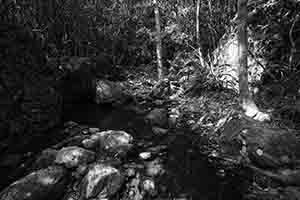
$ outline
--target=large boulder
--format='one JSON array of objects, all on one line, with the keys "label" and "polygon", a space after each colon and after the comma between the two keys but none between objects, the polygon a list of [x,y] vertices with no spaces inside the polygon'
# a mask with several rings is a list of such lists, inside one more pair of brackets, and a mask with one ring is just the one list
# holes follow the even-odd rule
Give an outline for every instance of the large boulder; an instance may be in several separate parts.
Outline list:
[{"label": "large boulder", "polygon": [[37,171],[34,172],[15,182],[9,186],[0,193],[0,200],[55,200],[59,199],[64,192],[67,185],[68,175],[66,170],[62,167],[57,166],[53,166],[48,168]]},{"label": "large boulder", "polygon": [[101,164],[97,164],[93,166],[92,166],[86,175],[81,182],[80,199],[89,199],[93,198],[100,199],[106,199],[114,195],[121,187],[124,179],[122,174],[116,168],[106,165]]},{"label": "large boulder", "polygon": [[289,166],[295,164],[300,157],[300,144],[296,136],[295,132],[270,126],[247,118],[242,117],[238,118],[238,117],[230,120],[222,127],[221,132],[221,141],[223,150],[225,154],[230,156],[236,158],[240,156],[246,156],[256,165],[263,168],[267,168],[278,169],[284,166]]}]

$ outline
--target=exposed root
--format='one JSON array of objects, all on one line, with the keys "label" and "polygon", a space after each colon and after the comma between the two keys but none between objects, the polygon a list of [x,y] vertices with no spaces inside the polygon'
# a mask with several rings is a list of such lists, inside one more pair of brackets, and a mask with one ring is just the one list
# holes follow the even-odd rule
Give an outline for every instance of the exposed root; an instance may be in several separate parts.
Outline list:
[{"label": "exposed root", "polygon": [[270,119],[270,115],[267,113],[261,112],[253,101],[249,101],[249,102],[246,103],[245,101],[242,106],[242,107],[244,111],[244,114],[249,117],[255,119],[253,120],[262,121],[260,122],[265,121],[269,121]]}]

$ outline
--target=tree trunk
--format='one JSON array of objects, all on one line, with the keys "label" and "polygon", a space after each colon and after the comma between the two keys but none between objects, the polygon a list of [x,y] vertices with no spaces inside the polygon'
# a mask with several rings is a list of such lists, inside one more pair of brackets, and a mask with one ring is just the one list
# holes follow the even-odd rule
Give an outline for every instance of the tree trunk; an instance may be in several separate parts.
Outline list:
[{"label": "tree trunk", "polygon": [[163,66],[162,61],[162,48],[161,33],[160,20],[159,9],[157,0],[153,0],[154,8],[155,17],[156,29],[156,44],[157,62],[158,66],[157,67],[158,75],[158,79],[160,80],[164,78]]},{"label": "tree trunk", "polygon": [[201,67],[205,67],[205,63],[203,59],[202,50],[200,42],[200,10],[201,0],[197,0],[196,9],[196,37],[198,48],[198,55]]},{"label": "tree trunk", "polygon": [[199,20],[200,14],[200,1],[202,0],[197,0],[196,9],[196,38],[198,45],[200,41],[200,18]]},{"label": "tree trunk", "polygon": [[260,112],[253,100],[251,95],[249,91],[248,82],[248,69],[247,71],[248,63],[247,61],[248,47],[247,21],[248,11],[247,6],[248,0],[238,0],[238,8],[237,19],[238,25],[237,23],[238,29],[238,54],[239,58],[238,63],[239,88],[239,99],[241,108],[244,110],[246,115],[253,118],[261,121],[268,120],[269,120],[269,115],[268,115],[264,113]]}]

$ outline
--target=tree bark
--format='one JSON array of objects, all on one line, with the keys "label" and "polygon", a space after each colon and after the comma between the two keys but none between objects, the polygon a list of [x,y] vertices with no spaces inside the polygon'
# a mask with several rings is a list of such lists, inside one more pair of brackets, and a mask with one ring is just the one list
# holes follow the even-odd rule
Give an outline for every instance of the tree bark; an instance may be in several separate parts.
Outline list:
[{"label": "tree bark", "polygon": [[198,45],[200,41],[200,18],[199,20],[200,14],[200,1],[202,0],[197,0],[196,9],[196,38]]},{"label": "tree bark", "polygon": [[238,69],[239,79],[239,85],[240,101],[242,105],[247,104],[247,102],[252,100],[251,99],[248,84],[248,77],[247,68],[248,64],[247,62],[247,58],[248,50],[247,52],[248,44],[247,25],[247,17],[248,13],[247,8],[247,0],[239,0],[238,3],[238,33],[238,48],[239,54],[238,52],[239,58],[239,65]]},{"label": "tree bark", "polygon": [[162,61],[162,48],[161,33],[160,20],[159,9],[157,0],[153,0],[154,8],[155,17],[156,29],[156,45],[157,63],[158,79],[160,80],[164,78],[163,66]]},{"label": "tree bark", "polygon": [[240,107],[244,110],[246,115],[260,121],[269,120],[269,115],[266,114],[259,111],[258,107],[257,107],[252,98],[252,96],[249,90],[248,81],[248,69],[247,71],[248,63],[247,61],[248,57],[248,44],[247,23],[248,11],[247,6],[248,0],[238,0],[237,26],[238,30],[238,54],[239,58],[238,63],[239,88],[239,95]]},{"label": "tree bark", "polygon": [[200,42],[200,12],[201,0],[197,0],[196,9],[196,39],[198,47],[198,55],[200,63],[201,66],[204,67],[206,66],[203,58],[201,45]]}]

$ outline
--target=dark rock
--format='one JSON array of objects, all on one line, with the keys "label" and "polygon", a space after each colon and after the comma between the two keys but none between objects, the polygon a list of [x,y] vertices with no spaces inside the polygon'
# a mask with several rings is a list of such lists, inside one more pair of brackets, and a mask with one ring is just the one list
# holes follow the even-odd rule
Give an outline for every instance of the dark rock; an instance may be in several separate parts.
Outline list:
[{"label": "dark rock", "polygon": [[165,173],[165,170],[163,166],[162,161],[162,160],[158,158],[152,161],[146,162],[146,175],[151,177],[155,177],[161,175]]},{"label": "dark rock", "polygon": [[232,157],[239,156],[240,152],[247,155],[253,163],[261,167],[278,168],[287,165],[293,165],[300,157],[299,151],[300,149],[300,144],[298,141],[294,132],[287,130],[271,127],[265,124],[249,119],[240,118],[236,118],[231,120],[225,124],[221,130],[222,133],[221,138],[222,148],[224,152]]},{"label": "dark rock", "polygon": [[95,159],[95,153],[91,151],[75,146],[72,146],[63,148],[60,151],[59,150],[56,156],[55,163],[59,164],[63,164],[68,168],[72,168],[77,167],[80,165],[90,163],[94,161]]},{"label": "dark rock", "polygon": [[168,129],[166,129],[158,127],[152,127],[152,130],[154,134],[159,135],[159,136],[164,135],[168,133]]},{"label": "dark rock", "polygon": [[9,186],[0,193],[0,200],[55,200],[59,199],[62,195],[65,189],[67,184],[68,176],[67,171],[63,167],[55,166],[56,167],[51,167],[34,172],[15,182]]},{"label": "dark rock", "polygon": [[160,108],[155,108],[147,114],[145,118],[146,122],[147,122],[153,126],[166,127],[168,126],[168,111],[166,109]]},{"label": "dark rock", "polygon": [[95,102],[98,104],[104,104],[111,103],[109,104],[119,105],[126,101],[127,100],[129,96],[124,92],[124,87],[119,83],[114,82],[106,80],[97,80],[96,83],[96,93]]},{"label": "dark rock", "polygon": [[100,131],[100,129],[98,128],[89,128],[89,132],[92,134],[94,134]]},{"label": "dark rock", "polygon": [[99,164],[97,164],[91,167],[91,168],[83,179],[81,185],[80,195],[81,199],[87,199],[94,198],[101,199],[108,198],[115,194],[120,188],[122,185],[124,179],[123,176],[117,169],[107,165]]}]

